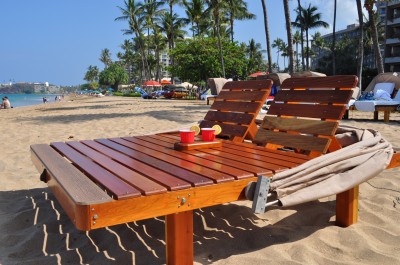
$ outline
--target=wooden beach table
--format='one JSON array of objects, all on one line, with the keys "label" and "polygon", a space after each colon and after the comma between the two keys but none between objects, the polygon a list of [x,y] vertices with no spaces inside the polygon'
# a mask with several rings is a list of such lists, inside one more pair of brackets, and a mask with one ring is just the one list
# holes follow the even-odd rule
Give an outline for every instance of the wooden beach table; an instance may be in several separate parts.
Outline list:
[{"label": "wooden beach table", "polygon": [[193,210],[204,207],[236,201],[244,198],[244,190],[249,181],[257,181],[257,175],[270,176],[277,172],[299,165],[310,159],[307,156],[259,147],[252,145],[224,140],[219,140],[218,145],[191,150],[174,150],[174,143],[179,142],[179,136],[172,134],[155,135],[65,142],[57,142],[50,145],[40,144],[31,146],[32,159],[38,170],[42,172],[41,179],[46,182],[71,220],[79,230],[90,230],[165,215],[165,223],[167,264],[193,264]]}]

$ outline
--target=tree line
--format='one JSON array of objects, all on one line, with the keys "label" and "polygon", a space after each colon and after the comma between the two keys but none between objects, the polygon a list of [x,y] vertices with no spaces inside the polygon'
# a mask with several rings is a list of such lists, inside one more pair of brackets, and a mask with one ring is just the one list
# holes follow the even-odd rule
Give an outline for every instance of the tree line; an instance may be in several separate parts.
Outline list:
[{"label": "tree line", "polygon": [[[96,82],[117,88],[118,84],[134,82],[139,85],[146,80],[161,80],[163,71],[168,71],[171,75],[172,82],[177,77],[182,80],[189,80],[193,82],[203,81],[210,77],[229,77],[244,78],[252,72],[262,70],[270,72],[286,71],[290,73],[297,71],[310,69],[310,58],[312,54],[309,37],[309,30],[321,27],[329,27],[328,23],[321,20],[321,16],[316,7],[310,4],[306,7],[302,7],[301,1],[297,0],[296,16],[291,20],[288,0],[283,0],[287,37],[286,41],[278,38],[271,43],[269,33],[267,0],[260,0],[260,6],[263,10],[267,57],[265,61],[261,45],[252,39],[247,43],[238,43],[235,39],[235,20],[255,19],[255,15],[248,10],[246,0],[167,0],[163,1],[151,0],[138,1],[132,0],[125,0],[122,6],[118,6],[121,15],[114,21],[123,21],[126,26],[122,34],[129,36],[121,46],[122,51],[116,54],[118,61],[111,61],[111,53],[107,48],[101,51],[100,61],[104,63],[104,70],[100,71],[96,66],[89,66],[84,79],[96,86]],[[383,65],[378,43],[378,33],[373,8],[374,0],[364,0],[364,6],[368,13],[369,24],[365,24],[362,12],[361,0],[356,0],[360,30],[360,37],[356,45],[357,55],[357,66],[352,71],[358,74],[361,82],[362,62],[365,44],[364,37],[364,26],[368,25],[371,33],[371,38],[379,72],[383,72]],[[329,58],[324,58],[326,66],[330,68],[332,74],[336,74],[337,64],[338,59],[336,54],[344,44],[335,41],[336,7],[336,0],[334,2],[333,41],[327,45],[330,52]],[[175,12],[178,5],[185,11],[185,17],[181,17]],[[272,62],[272,48],[277,49],[277,63]],[[279,56],[283,56],[284,68],[280,70],[279,61]],[[318,44],[320,35],[312,36],[313,44]],[[169,63],[162,55],[162,51],[168,51]],[[291,29],[297,29],[294,33]]]}]

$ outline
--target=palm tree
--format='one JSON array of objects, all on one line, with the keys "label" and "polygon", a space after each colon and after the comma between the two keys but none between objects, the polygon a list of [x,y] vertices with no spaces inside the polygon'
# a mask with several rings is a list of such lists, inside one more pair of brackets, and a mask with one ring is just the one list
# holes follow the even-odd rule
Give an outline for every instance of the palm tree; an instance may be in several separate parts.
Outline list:
[{"label": "palm tree", "polygon": [[111,58],[111,54],[109,50],[109,49],[106,48],[102,50],[101,53],[99,60],[105,65],[105,68],[109,68],[108,67],[112,62]]},{"label": "palm tree", "polygon": [[97,67],[98,66],[94,66],[90,65],[88,68],[88,69],[85,75],[84,80],[89,81],[87,82],[92,82],[96,80],[98,80],[99,70]]},{"label": "palm tree", "polygon": [[268,66],[268,72],[272,72],[272,61],[271,48],[269,30],[267,13],[267,9],[266,5],[265,0],[261,0],[262,8],[263,6],[264,23],[266,39],[267,48]]},{"label": "palm tree", "polygon": [[337,0],[334,0],[334,15],[333,26],[332,43],[331,49],[332,53],[332,74],[335,75],[336,75],[336,50],[335,52],[336,44],[336,18],[337,4]]},{"label": "palm tree", "polygon": [[[302,65],[302,69],[305,69],[304,52],[304,28],[302,22],[302,20],[300,24],[301,44],[301,49]],[[300,0],[298,0],[298,5],[297,14],[301,14],[302,10],[302,8]]]},{"label": "palm tree", "polygon": [[247,73],[255,72],[256,71],[260,70],[263,63],[263,58],[262,53],[265,52],[261,49],[261,45],[260,43],[256,43],[254,39],[251,39],[246,47],[246,51],[248,60]]},{"label": "palm tree", "polygon": [[160,36],[158,33],[158,28],[155,23],[158,22],[160,16],[165,10],[160,8],[163,4],[162,2],[155,0],[146,0],[144,5],[142,7],[143,16],[145,19],[148,30],[148,54],[150,54],[150,36],[149,29],[151,28],[153,32],[154,43],[155,49],[155,56],[156,70],[155,79],[159,81],[160,79],[160,51],[159,46],[160,40]]},{"label": "palm tree", "polygon": [[[364,41],[363,22],[363,18],[361,0],[356,0],[357,2],[357,7],[359,23],[359,29],[360,35],[359,33],[358,53],[357,70],[358,82],[358,86],[360,87],[360,91],[361,93],[362,85],[362,75],[363,63],[364,51],[364,47],[363,43]],[[357,99],[358,97],[360,95],[357,95]]]},{"label": "palm tree", "polygon": [[307,71],[309,68],[309,50],[310,52],[309,45],[309,37],[308,33],[310,29],[321,27],[327,28],[330,25],[324,21],[320,20],[321,18],[321,13],[314,13],[317,11],[317,7],[313,6],[312,7],[310,3],[307,9],[302,8],[299,12],[297,16],[296,21],[291,23],[294,25],[294,26],[301,29],[303,27],[306,33],[306,65]]},{"label": "palm tree", "polygon": [[185,0],[183,0],[183,5],[184,5],[186,9],[185,11],[188,18],[188,19],[192,25],[191,30],[192,28],[192,35],[194,38],[195,34],[195,29],[196,31],[196,35],[199,36],[200,34],[200,24],[202,20],[202,16],[204,11],[204,0],[193,0],[189,2]]},{"label": "palm tree", "polygon": [[123,63],[126,70],[127,68],[128,72],[129,80],[130,82],[133,78],[133,74],[134,56],[134,47],[133,43],[128,40],[125,40],[121,47],[123,51],[124,52],[119,52],[118,51],[117,56]]},{"label": "palm tree", "polygon": [[293,36],[293,42],[296,46],[296,71],[299,71],[299,59],[298,54],[299,56],[298,44],[302,43],[301,35],[300,31],[297,30]]},{"label": "palm tree", "polygon": [[378,32],[375,20],[373,9],[373,7],[376,2],[376,0],[365,0],[364,5],[368,13],[368,15],[370,23],[371,30],[373,43],[375,56],[377,66],[378,70],[378,73],[382,73],[384,72],[382,55],[381,56],[379,45],[378,36]]},{"label": "palm tree", "polygon": [[221,38],[220,27],[220,22],[221,14],[224,10],[226,8],[227,4],[225,1],[221,0],[206,0],[207,5],[208,3],[208,9],[204,12],[211,14],[211,15],[215,22],[215,30],[218,40],[218,45],[220,56],[220,60],[222,71],[222,75],[225,79],[225,68],[223,55]]},{"label": "palm tree", "polygon": [[242,0],[229,0],[229,5],[227,9],[227,14],[229,18],[230,25],[231,41],[232,43],[234,40],[234,19],[238,20],[255,19],[256,17],[254,14],[248,11],[246,2]]},{"label": "palm tree", "polygon": [[135,0],[124,0],[125,7],[118,7],[123,15],[116,18],[115,21],[128,21],[129,25],[129,30],[123,30],[125,35],[129,35],[134,34],[139,43],[140,53],[141,51],[142,69],[145,73],[145,77],[147,80],[150,79],[149,68],[147,60],[147,56],[145,52],[145,46],[144,48],[142,29],[143,31],[143,20],[141,8],[141,3],[135,2]]},{"label": "palm tree", "polygon": [[290,16],[289,5],[288,0],[283,0],[284,6],[285,15],[286,25],[287,38],[288,42],[287,49],[288,47],[289,64],[288,66],[289,74],[293,74],[294,70],[294,61],[293,42],[292,28]]},{"label": "palm tree", "polygon": [[277,68],[279,72],[279,56],[281,49],[282,45],[283,47],[284,41],[282,39],[278,38],[274,40],[272,44],[272,48],[277,48]]}]

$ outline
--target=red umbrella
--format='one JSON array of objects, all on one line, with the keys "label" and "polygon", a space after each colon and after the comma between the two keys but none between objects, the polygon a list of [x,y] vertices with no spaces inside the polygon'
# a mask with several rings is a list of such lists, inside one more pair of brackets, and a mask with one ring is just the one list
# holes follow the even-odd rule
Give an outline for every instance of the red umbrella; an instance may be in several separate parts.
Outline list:
[{"label": "red umbrella", "polygon": [[250,75],[248,76],[251,77],[256,77],[260,75],[264,75],[267,73],[260,71],[257,72]]},{"label": "red umbrella", "polygon": [[153,80],[151,80],[144,82],[143,85],[146,86],[160,86],[162,85],[158,82]]},{"label": "red umbrella", "polygon": [[161,84],[163,85],[172,84],[170,81],[166,80],[161,80]]}]

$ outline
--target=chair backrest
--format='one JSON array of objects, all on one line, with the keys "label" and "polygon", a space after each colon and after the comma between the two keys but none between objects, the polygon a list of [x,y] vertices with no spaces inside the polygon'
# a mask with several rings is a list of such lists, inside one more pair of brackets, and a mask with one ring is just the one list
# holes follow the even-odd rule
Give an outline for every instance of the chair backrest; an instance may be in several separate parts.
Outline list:
[{"label": "chair backrest", "polygon": [[272,148],[286,148],[313,156],[315,156],[325,153],[329,150],[335,150],[341,148],[334,136],[338,125],[338,121],[341,120],[346,110],[346,105],[349,101],[352,95],[352,88],[357,85],[357,76],[347,76],[310,77],[302,78],[290,78],[285,80],[282,84],[262,123],[260,128],[254,140],[255,143]]},{"label": "chair backrest", "polygon": [[257,131],[257,126],[255,123],[255,119],[263,106],[270,92],[272,84],[272,80],[250,80],[246,81],[232,81],[226,83],[210,108],[204,119],[200,124],[201,128],[211,127],[216,124],[220,125],[222,129],[221,136],[234,141],[242,142],[245,138],[253,140]]}]

